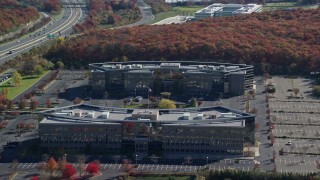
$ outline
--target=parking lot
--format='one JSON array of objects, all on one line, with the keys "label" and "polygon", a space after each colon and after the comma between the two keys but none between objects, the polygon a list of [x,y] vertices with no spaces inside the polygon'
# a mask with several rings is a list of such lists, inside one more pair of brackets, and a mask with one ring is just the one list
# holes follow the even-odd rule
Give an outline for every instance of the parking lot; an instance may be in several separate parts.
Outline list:
[{"label": "parking lot", "polygon": [[[275,76],[268,81],[273,83],[276,89],[275,94],[270,94],[269,103],[270,115],[271,123],[274,125],[272,129],[272,134],[275,138],[273,146],[276,153],[276,157],[275,160],[277,171],[282,172],[317,172],[316,161],[319,160],[320,150],[320,128],[319,130],[320,120],[319,116],[320,110],[320,101],[312,97],[312,80],[300,77],[293,77],[295,78]],[[293,92],[294,89],[298,89],[299,92]],[[283,155],[280,155],[280,151],[283,151]]]}]

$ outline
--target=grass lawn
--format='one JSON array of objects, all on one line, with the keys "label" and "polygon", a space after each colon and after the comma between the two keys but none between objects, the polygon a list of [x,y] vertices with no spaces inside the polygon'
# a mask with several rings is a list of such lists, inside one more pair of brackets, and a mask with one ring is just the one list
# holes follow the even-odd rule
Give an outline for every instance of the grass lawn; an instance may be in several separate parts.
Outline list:
[{"label": "grass lawn", "polygon": [[36,82],[38,81],[50,71],[45,71],[42,75],[38,77],[36,76],[22,76],[22,80],[20,85],[15,87],[14,87],[10,84],[13,84],[12,79],[12,78],[7,81],[4,83],[0,85],[0,93],[4,87],[8,89],[8,93],[7,97],[8,99],[12,99],[23,92],[31,86]]},{"label": "grass lawn", "polygon": [[179,15],[192,15],[197,11],[205,7],[206,6],[182,6],[178,7],[173,7],[171,11],[163,12],[156,14],[155,14],[155,19],[148,24],[153,24],[167,18],[172,17]]},{"label": "grass lawn", "polygon": [[267,3],[264,5],[263,6],[263,11],[267,11],[278,10],[289,8],[289,9],[294,8],[305,8],[307,9],[315,7],[317,6],[313,5],[301,5],[295,2],[282,2],[280,3]]}]

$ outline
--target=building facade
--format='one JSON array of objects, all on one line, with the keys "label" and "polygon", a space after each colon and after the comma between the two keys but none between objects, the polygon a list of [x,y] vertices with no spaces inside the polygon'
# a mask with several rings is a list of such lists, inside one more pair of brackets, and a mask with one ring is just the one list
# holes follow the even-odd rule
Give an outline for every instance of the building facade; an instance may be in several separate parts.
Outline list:
[{"label": "building facade", "polygon": [[262,5],[254,4],[227,4],[215,3],[213,4],[208,6],[200,10],[195,13],[195,19],[197,19],[197,20],[206,18],[211,17],[217,17],[232,16],[246,14],[250,14],[256,12],[261,12],[262,10]]},{"label": "building facade", "polygon": [[255,140],[254,131],[255,117],[249,114],[223,107],[213,107],[169,110],[147,109],[133,109],[109,108],[87,105],[76,105],[56,109],[48,110],[43,112],[44,118],[39,124],[39,133],[42,148],[46,151],[63,149],[66,151],[77,151],[82,152],[89,148],[91,152],[107,154],[138,155],[141,157],[148,157],[154,154],[160,157],[172,159],[179,158],[183,158],[187,155],[196,158],[210,157],[210,159],[229,156],[242,156],[243,152],[244,144],[254,144]]},{"label": "building facade", "polygon": [[139,62],[134,62],[100,63],[90,64],[91,72],[89,83],[95,93],[102,93],[106,91],[110,94],[134,95],[146,96],[150,91],[156,95],[162,92],[171,92],[172,94],[179,95],[200,97],[207,96],[217,96],[226,95],[230,96],[241,95],[245,92],[252,89],[253,77],[253,66],[241,64],[233,64],[206,62],[148,62],[143,61]]}]

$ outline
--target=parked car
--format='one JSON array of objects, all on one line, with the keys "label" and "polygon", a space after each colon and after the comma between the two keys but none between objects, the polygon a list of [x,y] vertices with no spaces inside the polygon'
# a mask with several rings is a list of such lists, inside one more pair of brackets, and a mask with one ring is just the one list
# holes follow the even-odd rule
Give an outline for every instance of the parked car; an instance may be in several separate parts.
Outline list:
[{"label": "parked car", "polygon": [[143,98],[142,96],[136,96],[135,100],[136,102],[140,102]]}]

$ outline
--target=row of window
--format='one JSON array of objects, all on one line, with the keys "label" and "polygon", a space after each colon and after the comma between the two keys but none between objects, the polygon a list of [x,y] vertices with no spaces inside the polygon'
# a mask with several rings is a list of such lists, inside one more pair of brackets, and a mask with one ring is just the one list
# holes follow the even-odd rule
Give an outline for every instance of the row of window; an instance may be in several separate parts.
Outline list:
[{"label": "row of window", "polygon": [[165,153],[211,153],[228,154],[242,154],[243,151],[241,150],[225,150],[213,149],[209,150],[199,149],[165,149]]}]

